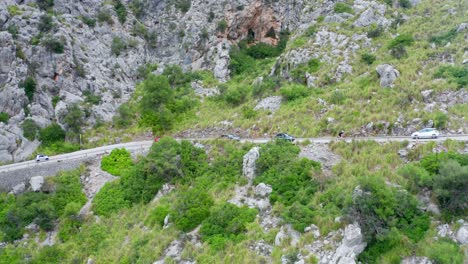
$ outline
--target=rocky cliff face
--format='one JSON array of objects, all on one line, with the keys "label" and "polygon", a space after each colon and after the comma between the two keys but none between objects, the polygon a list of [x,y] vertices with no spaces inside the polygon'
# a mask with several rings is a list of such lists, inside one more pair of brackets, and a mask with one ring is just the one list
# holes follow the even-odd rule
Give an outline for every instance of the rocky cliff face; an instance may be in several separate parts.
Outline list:
[{"label": "rocky cliff face", "polygon": [[[137,68],[150,63],[158,63],[160,71],[167,64],[177,64],[186,70],[211,69],[219,80],[224,81],[229,78],[229,51],[233,43],[245,38],[250,34],[257,41],[275,44],[282,29],[295,27],[299,21],[302,3],[290,4],[283,1],[272,3],[268,1],[248,1],[242,0],[225,2],[215,1],[185,1],[123,1],[127,14],[124,21],[120,21],[114,5],[108,1],[89,1],[56,0],[49,11],[55,14],[49,17],[33,0],[5,0],[0,3],[0,110],[10,116],[8,123],[0,126],[0,161],[6,162],[22,159],[30,155],[39,144],[30,142],[22,134],[22,123],[29,118],[42,128],[55,121],[65,126],[62,119],[70,105],[77,103],[87,114],[87,126],[92,125],[100,120],[109,121],[119,105],[129,99],[138,80]],[[28,77],[35,81],[35,93],[29,99],[21,85]],[[91,95],[98,98],[98,102],[90,103],[86,98]],[[188,7],[181,6],[180,2],[189,3]],[[53,50],[62,43],[62,50]],[[133,6],[137,2],[142,4],[137,7]]]}]

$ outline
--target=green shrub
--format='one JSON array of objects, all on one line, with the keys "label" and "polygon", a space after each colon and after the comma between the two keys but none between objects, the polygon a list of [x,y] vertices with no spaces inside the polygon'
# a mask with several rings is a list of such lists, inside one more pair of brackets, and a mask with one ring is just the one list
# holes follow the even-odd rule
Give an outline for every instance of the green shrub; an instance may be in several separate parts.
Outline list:
[{"label": "green shrub", "polygon": [[108,155],[102,158],[101,165],[101,169],[110,173],[111,174],[115,176],[121,176],[123,172],[124,171],[132,167],[133,163],[130,153],[124,148],[120,149],[115,149]]},{"label": "green shrub", "polygon": [[179,10],[184,13],[188,12],[188,11],[191,7],[191,0],[172,0],[174,4],[174,5],[177,9],[181,9]]},{"label": "green shrub", "polygon": [[334,90],[336,91],[333,91],[329,100],[331,103],[336,104],[341,104],[346,100],[346,96],[343,92],[339,90]]},{"label": "green shrub", "polygon": [[151,226],[158,225],[161,227],[163,227],[165,218],[170,212],[170,207],[165,205],[161,205],[156,207],[151,211],[151,212],[146,221],[147,224]]},{"label": "green shrub", "polygon": [[220,20],[217,25],[217,28],[218,32],[222,33],[226,33],[225,32],[228,26],[227,21],[223,19],[224,20]]},{"label": "green shrub", "polygon": [[431,36],[429,40],[431,42],[436,44],[440,46],[443,46],[447,44],[453,40],[457,35],[457,29],[455,28],[453,29],[448,31],[440,34],[439,35]]},{"label": "green shrub", "polygon": [[54,28],[55,26],[54,21],[53,23],[53,18],[52,16],[48,14],[45,14],[41,16],[39,21],[38,28],[40,32],[44,32],[44,33],[48,32]]},{"label": "green shrub", "polygon": [[275,77],[265,77],[262,82],[253,85],[252,91],[252,95],[256,97],[260,97],[264,95],[273,93],[274,92],[278,89],[280,88],[280,79]]},{"label": "green shrub", "polygon": [[86,16],[82,16],[80,17],[84,24],[86,24],[88,27],[93,28],[96,26],[96,19],[91,18],[91,17]]},{"label": "green shrub", "polygon": [[66,133],[65,132],[61,127],[61,126],[56,123],[52,123],[52,124],[45,128],[40,130],[39,135],[39,139],[42,143],[44,145],[49,145],[53,143],[61,142],[65,140]]},{"label": "green shrub", "polygon": [[36,89],[36,82],[34,78],[29,76],[26,79],[19,83],[19,86],[24,89],[25,93],[28,98],[30,102],[32,102]]},{"label": "green shrub", "polygon": [[148,63],[146,64],[142,65],[137,68],[137,77],[141,79],[144,79],[148,77],[150,73],[151,73],[156,70],[157,70],[158,66],[159,65],[155,64]]},{"label": "green shrub", "polygon": [[21,15],[23,12],[24,11],[20,9],[19,6],[15,5],[9,5],[8,7],[7,5],[7,10],[9,14],[13,17],[17,15]]},{"label": "green shrub", "polygon": [[353,10],[351,6],[345,3],[339,2],[337,4],[336,2],[334,9],[335,13],[348,13],[352,14],[353,12]]},{"label": "green shrub", "polygon": [[[50,180],[55,187],[54,194],[49,200],[56,210],[59,217],[64,214],[68,204],[73,203],[78,203],[78,209],[73,213],[78,213],[79,209],[86,203],[87,199],[85,195],[82,191],[82,187],[80,179],[81,172],[79,169],[66,172],[61,172],[55,177]],[[70,207],[67,213],[70,213]]]},{"label": "green shrub", "polygon": [[60,264],[65,262],[66,256],[66,252],[56,245],[52,245],[54,246],[44,246],[39,252],[32,260],[31,263],[34,264],[40,264],[44,263],[55,264]]},{"label": "green shrub", "polygon": [[310,90],[305,86],[301,85],[288,85],[290,86],[285,86],[280,89],[281,94],[286,100],[287,101],[293,101],[302,98],[306,97],[310,94]]},{"label": "green shrub", "polygon": [[244,106],[242,109],[242,114],[245,119],[252,119],[256,117],[257,116],[257,112],[252,108],[247,106]]},{"label": "green shrub", "polygon": [[253,45],[248,48],[245,50],[246,54],[255,59],[262,59],[270,57],[275,57],[279,55],[280,53],[276,47],[265,43],[259,43],[254,45]]},{"label": "green shrub", "polygon": [[390,49],[392,49],[396,47],[401,45],[404,46],[411,46],[414,42],[414,40],[412,36],[408,34],[401,34],[389,42],[388,47]]},{"label": "green shrub", "polygon": [[54,5],[54,0],[36,0],[37,3],[40,9],[44,10],[48,10],[52,8]]},{"label": "green shrub", "polygon": [[361,61],[362,61],[369,65],[372,65],[375,60],[376,60],[376,56],[372,54],[366,53],[365,53],[361,55]]},{"label": "green shrub", "polygon": [[307,226],[309,226],[314,218],[315,214],[314,215],[314,210],[310,206],[304,205],[296,201],[289,207],[283,212],[282,216],[285,221],[291,224],[294,229],[298,231],[303,232]]},{"label": "green shrub", "polygon": [[57,104],[61,99],[60,96],[56,95],[52,97],[52,105],[54,109],[55,109],[55,108]]},{"label": "green shrub", "polygon": [[192,188],[190,189],[181,190],[172,208],[171,213],[171,217],[173,220],[176,227],[181,230],[185,232],[191,231],[205,220],[210,214],[210,209],[213,204],[212,198],[207,194],[205,190]]},{"label": "green shrub", "polygon": [[254,221],[257,213],[256,209],[250,209],[246,207],[241,208],[229,203],[225,203],[213,209],[209,217],[204,220],[200,232],[202,239],[210,244],[214,249],[222,249],[228,241],[236,243],[244,239],[245,236],[242,234],[246,232],[246,224]]},{"label": "green shrub", "polygon": [[126,201],[124,191],[121,187],[118,180],[106,183],[96,195],[93,200],[92,209],[96,214],[104,216],[109,216],[113,213],[121,209],[130,207],[130,203],[127,199]]},{"label": "green shrub", "polygon": [[126,50],[128,48],[128,44],[127,41],[120,37],[113,37],[112,43],[111,46],[111,52],[113,55],[120,56],[122,52]]},{"label": "green shrub", "polygon": [[77,134],[81,133],[82,128],[85,124],[85,118],[83,110],[80,107],[78,103],[75,103],[67,106],[66,114],[61,116],[63,123],[66,124],[68,132],[72,132]]},{"label": "green shrub", "polygon": [[400,7],[405,8],[411,8],[412,6],[411,1],[409,0],[399,0],[399,3]]},{"label": "green shrub", "polygon": [[12,24],[7,27],[7,32],[9,32],[12,36],[15,40],[16,39],[19,31],[19,28],[14,24]]},{"label": "green shrub", "polygon": [[56,53],[59,54],[64,53],[64,49],[65,41],[64,39],[56,39],[52,37],[48,37],[43,40],[42,41],[42,45],[50,52]]},{"label": "green shrub", "polygon": [[22,123],[21,127],[23,130],[23,136],[29,140],[32,141],[36,139],[37,138],[40,127],[31,119],[27,119]]},{"label": "green shrub", "polygon": [[440,204],[443,211],[449,218],[466,214],[468,207],[468,197],[465,192],[468,188],[468,165],[461,165],[455,160],[448,160],[441,163],[438,175],[434,179],[433,189],[436,197]]},{"label": "green shrub", "polygon": [[445,129],[449,118],[447,114],[444,113],[439,111],[438,113],[437,111],[434,122],[436,128],[439,129]]},{"label": "green shrub", "polygon": [[320,169],[320,163],[303,158],[298,158],[299,148],[288,142],[279,140],[273,143],[269,143],[263,146],[260,151],[260,157],[257,162],[257,168],[256,172],[258,176],[255,179],[256,184],[262,182],[271,185],[273,189],[269,200],[273,203],[277,201],[289,206],[296,201],[307,204],[310,200],[310,196],[318,189],[318,183],[311,177],[314,170]]},{"label": "green shrub", "polygon": [[424,249],[425,255],[429,257],[432,262],[436,264],[442,264],[447,263],[456,264],[460,264],[464,263],[464,258],[462,249],[454,242],[448,239],[441,239],[436,242],[429,247]]},{"label": "green shrub", "polygon": [[298,65],[293,69],[290,72],[291,77],[296,81],[302,84],[307,84],[306,73],[312,73],[317,72],[320,68],[320,64],[321,66],[320,60],[316,58],[314,58],[305,63],[303,63]]},{"label": "green shrub", "polygon": [[16,48],[15,53],[16,57],[24,61],[26,60],[26,57],[20,44],[18,43],[16,43]]},{"label": "green shrub", "polygon": [[362,193],[353,197],[353,201],[345,207],[344,212],[350,220],[358,222],[360,226],[366,241],[371,245],[388,238],[389,230],[396,229],[413,241],[418,242],[424,235],[425,231],[429,228],[430,222],[429,217],[418,209],[418,203],[416,199],[406,192],[386,186],[382,179],[374,176],[360,179],[360,186]]},{"label": "green shrub", "polygon": [[137,21],[134,21],[131,32],[134,36],[138,36],[144,39],[147,39],[148,35],[148,28],[143,24]]},{"label": "green shrub", "polygon": [[425,169],[413,164],[408,164],[408,165],[401,167],[398,171],[398,173],[407,179],[411,180],[415,184],[414,188],[417,190],[421,188],[422,187],[432,186],[433,177],[428,173]]},{"label": "green shrub", "polygon": [[456,83],[459,88],[466,87],[468,84],[468,67],[464,66],[458,67],[460,66],[444,65],[446,66],[441,66],[437,71],[434,76],[436,78],[445,78],[449,79],[450,82],[452,82]]},{"label": "green shrub", "polygon": [[242,52],[239,50],[235,48],[231,50],[230,55],[231,60],[228,68],[230,69],[231,75],[237,75],[242,73],[251,71],[254,68],[255,64],[255,60],[244,52]]},{"label": "green shrub", "polygon": [[147,9],[145,2],[141,0],[132,0],[129,5],[130,8],[135,16],[135,17],[140,18],[142,18],[146,13],[146,7]]},{"label": "green shrub", "polygon": [[380,36],[381,36],[384,31],[383,27],[379,25],[373,24],[372,24],[368,32],[367,33],[367,37],[372,38],[376,38]]},{"label": "green shrub", "polygon": [[127,11],[125,5],[120,1],[122,0],[113,0],[113,2],[114,8],[117,14],[118,19],[121,24],[124,24],[126,21],[127,15]]},{"label": "green shrub", "polygon": [[5,112],[0,112],[0,122],[7,123],[8,123],[8,121],[10,118],[9,114]]},{"label": "green shrub", "polygon": [[114,22],[112,18],[111,14],[106,11],[99,11],[97,15],[97,19],[100,23],[104,23],[105,22],[109,24],[109,25],[113,25]]},{"label": "green shrub", "polygon": [[124,128],[128,127],[133,123],[134,115],[134,114],[131,108],[126,104],[122,104],[117,110],[117,114],[113,118],[113,124],[118,128]]},{"label": "green shrub", "polygon": [[82,93],[85,98],[85,102],[95,105],[99,105],[101,101],[101,96],[95,94],[90,90],[86,90],[82,92]]},{"label": "green shrub", "polygon": [[236,106],[242,103],[247,99],[248,91],[248,87],[244,86],[236,86],[227,90],[227,91],[224,96],[227,103],[231,105]]}]

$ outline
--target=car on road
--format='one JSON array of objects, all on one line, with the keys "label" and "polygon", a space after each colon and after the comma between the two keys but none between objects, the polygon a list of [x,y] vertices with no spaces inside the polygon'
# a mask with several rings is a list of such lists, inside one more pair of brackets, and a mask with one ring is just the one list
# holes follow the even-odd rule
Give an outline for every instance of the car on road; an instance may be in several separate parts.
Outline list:
[{"label": "car on road", "polygon": [[414,133],[410,136],[414,139],[425,138],[437,138],[440,134],[440,132],[434,128],[425,128]]},{"label": "car on road", "polygon": [[296,141],[294,140],[296,139],[292,136],[285,133],[280,133],[276,135],[275,138],[281,140],[286,140],[292,142]]},{"label": "car on road", "polygon": [[46,155],[40,154],[38,154],[35,159],[37,163],[38,162],[43,161],[48,161],[49,159],[50,158]]},{"label": "car on road", "polygon": [[238,136],[231,134],[224,134],[220,136],[222,137],[220,138],[226,138],[231,140],[240,141],[241,138]]}]

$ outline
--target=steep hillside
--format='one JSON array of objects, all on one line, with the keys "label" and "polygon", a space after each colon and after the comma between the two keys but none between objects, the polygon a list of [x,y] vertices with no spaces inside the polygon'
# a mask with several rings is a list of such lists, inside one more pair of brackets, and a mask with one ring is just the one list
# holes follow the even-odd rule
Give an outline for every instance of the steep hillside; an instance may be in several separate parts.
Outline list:
[{"label": "steep hillside", "polygon": [[[468,148],[465,141],[416,142],[334,141],[328,144],[294,143],[279,140],[257,145],[218,137],[231,133],[242,138],[271,137],[282,131],[298,137],[335,136],[342,130],[350,137],[381,135],[407,136],[423,127],[435,127],[443,134],[468,134],[468,20],[468,1],[402,0],[299,0],[295,1],[245,0],[228,1],[194,0],[1,0],[0,9],[0,164],[24,160],[38,152],[50,155],[124,141],[158,138],[146,156],[133,157],[125,149],[115,150],[101,160],[47,179],[39,176],[0,195],[0,263],[376,263],[466,263],[468,254],[467,191],[468,187]],[[202,142],[177,141],[172,138],[211,138]]]}]

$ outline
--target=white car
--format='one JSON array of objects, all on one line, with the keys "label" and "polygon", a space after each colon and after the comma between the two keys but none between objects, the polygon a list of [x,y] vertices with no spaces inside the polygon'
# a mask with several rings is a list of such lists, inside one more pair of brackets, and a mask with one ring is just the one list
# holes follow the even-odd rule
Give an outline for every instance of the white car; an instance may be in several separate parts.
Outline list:
[{"label": "white car", "polygon": [[434,128],[425,128],[414,133],[410,136],[414,139],[425,138],[436,138],[440,135],[439,131]]},{"label": "white car", "polygon": [[37,155],[35,160],[37,161],[35,162],[44,161],[42,160],[48,161],[49,159],[50,158],[46,155],[40,154],[38,155]]}]

